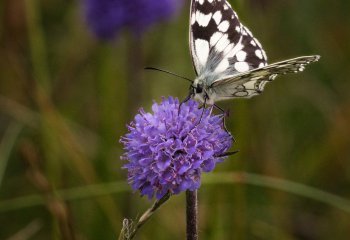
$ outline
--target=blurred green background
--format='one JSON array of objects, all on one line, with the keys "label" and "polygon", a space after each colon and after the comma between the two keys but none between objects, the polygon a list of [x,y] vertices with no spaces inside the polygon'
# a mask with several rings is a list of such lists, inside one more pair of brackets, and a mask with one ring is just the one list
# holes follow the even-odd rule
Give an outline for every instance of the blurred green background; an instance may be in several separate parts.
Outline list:
[{"label": "blurred green background", "polygon": [[[194,78],[188,47],[188,20],[189,0],[185,3],[180,14],[171,21],[158,24],[137,41],[126,31],[121,33],[115,41],[109,42],[98,41],[87,28],[80,1],[36,0],[2,0],[0,7],[0,239],[117,239],[124,217],[135,219],[153,203],[132,190],[126,183],[126,171],[122,170],[120,136],[126,133],[126,125],[140,106],[149,111],[153,100],[160,101],[161,96],[173,95],[182,99],[187,95],[188,83],[160,73],[142,71],[143,66],[160,67]],[[200,239],[350,239],[350,170],[349,166],[350,154],[350,21],[350,1],[305,0],[230,0],[232,5],[242,20],[262,43],[271,62],[302,55],[318,54],[322,56],[320,62],[310,65],[303,73],[282,77],[267,86],[263,94],[252,99],[223,102],[221,106],[231,111],[227,126],[237,140],[234,148],[241,151],[218,166],[212,176],[206,178],[199,192],[200,204]],[[139,232],[137,239],[185,239],[185,216],[184,193],[171,198]],[[235,176],[225,184],[220,183],[224,173],[231,173]],[[313,188],[334,194],[328,195]],[[258,175],[244,175],[245,171]]]}]

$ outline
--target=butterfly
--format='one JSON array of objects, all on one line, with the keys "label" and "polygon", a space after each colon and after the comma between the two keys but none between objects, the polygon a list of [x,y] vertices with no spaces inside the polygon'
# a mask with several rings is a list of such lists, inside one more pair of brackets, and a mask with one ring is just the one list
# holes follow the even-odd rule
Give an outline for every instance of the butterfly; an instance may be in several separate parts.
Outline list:
[{"label": "butterfly", "polygon": [[237,15],[227,0],[191,0],[190,18],[189,41],[191,55],[196,77],[191,85],[188,99],[192,97],[205,104],[214,105],[218,101],[237,98],[249,98],[260,94],[264,89],[266,83],[270,82],[280,75],[288,73],[296,73],[304,70],[305,66],[311,63],[319,60],[320,56],[316,55],[299,57],[271,64],[267,64],[267,56],[260,43],[244,25],[239,20]]}]

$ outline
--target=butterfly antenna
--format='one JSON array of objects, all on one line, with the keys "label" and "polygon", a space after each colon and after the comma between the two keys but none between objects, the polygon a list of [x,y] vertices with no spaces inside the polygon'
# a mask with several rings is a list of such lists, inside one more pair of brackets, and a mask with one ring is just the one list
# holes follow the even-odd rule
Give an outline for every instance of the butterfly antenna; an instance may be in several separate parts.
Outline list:
[{"label": "butterfly antenna", "polygon": [[188,81],[192,83],[193,81],[190,79],[186,77],[181,76],[169,71],[157,68],[151,67],[145,67],[145,70],[153,70],[169,74],[170,75],[177,76],[175,77],[181,78]]}]

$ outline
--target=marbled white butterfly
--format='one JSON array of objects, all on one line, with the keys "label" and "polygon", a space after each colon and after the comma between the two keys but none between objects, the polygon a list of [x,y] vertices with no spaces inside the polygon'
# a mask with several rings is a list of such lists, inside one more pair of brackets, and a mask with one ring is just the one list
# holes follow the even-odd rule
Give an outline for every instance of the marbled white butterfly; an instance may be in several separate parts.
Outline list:
[{"label": "marbled white butterfly", "polygon": [[304,70],[305,65],[319,60],[320,56],[316,55],[299,57],[271,64],[267,64],[267,58],[264,50],[259,42],[245,26],[241,24],[236,14],[229,3],[225,0],[191,0],[189,37],[190,39],[190,50],[195,71],[197,76],[191,85],[190,96],[206,104],[212,105],[221,100],[236,98],[248,98],[260,94],[263,90],[266,83],[272,81],[277,76],[281,74],[292,73],[296,73]]}]

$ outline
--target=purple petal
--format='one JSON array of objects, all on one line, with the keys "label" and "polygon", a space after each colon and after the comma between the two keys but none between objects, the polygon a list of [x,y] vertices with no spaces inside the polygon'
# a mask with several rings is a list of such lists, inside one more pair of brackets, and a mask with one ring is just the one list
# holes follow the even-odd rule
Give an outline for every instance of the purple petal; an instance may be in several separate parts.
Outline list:
[{"label": "purple petal", "polygon": [[178,99],[170,97],[164,98],[160,104],[154,103],[152,107],[154,113],[146,113],[142,108],[128,127],[129,132],[119,141],[124,145],[125,152],[121,157],[125,162],[123,168],[128,170],[128,180],[133,189],[140,191],[142,195],[146,195],[151,199],[154,195],[158,199],[169,191],[176,194],[186,190],[190,190],[199,189],[202,172],[208,172],[212,171],[217,163],[223,161],[224,157],[215,157],[223,154],[231,147],[232,143],[231,135],[222,128],[222,123],[221,118],[211,114],[209,110],[204,111],[200,124],[199,120],[202,114],[202,110],[198,108],[198,103],[192,100],[182,105],[179,112],[179,103]]}]

